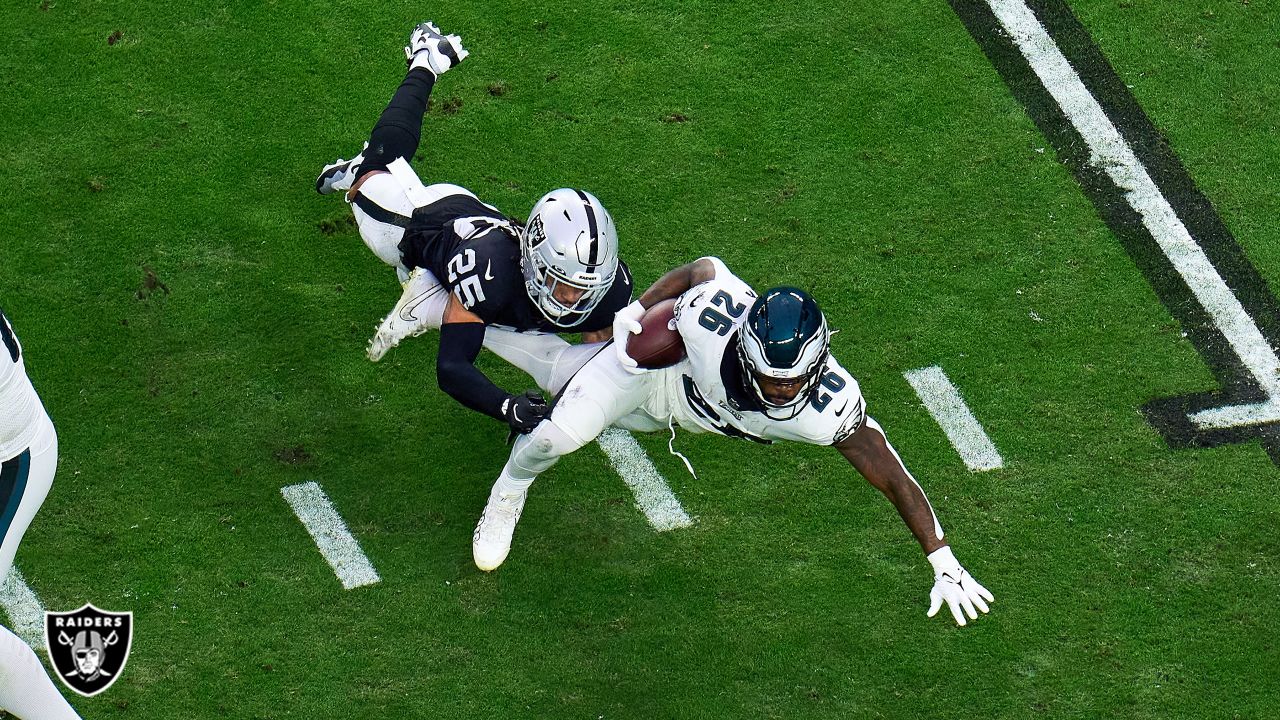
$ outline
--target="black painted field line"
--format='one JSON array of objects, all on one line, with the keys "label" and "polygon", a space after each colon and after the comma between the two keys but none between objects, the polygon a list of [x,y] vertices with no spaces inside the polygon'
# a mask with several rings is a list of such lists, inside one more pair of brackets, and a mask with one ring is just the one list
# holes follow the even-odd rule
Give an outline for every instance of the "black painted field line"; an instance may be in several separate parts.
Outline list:
[{"label": "black painted field line", "polygon": [[[1222,386],[1221,390],[1178,397],[1153,399],[1142,408],[1146,417],[1172,447],[1209,446],[1259,439],[1273,460],[1280,465],[1280,410],[1263,382],[1274,387],[1275,379],[1258,380],[1261,355],[1275,356],[1274,348],[1280,345],[1280,304],[1207,199],[1196,186],[1170,146],[1153,124],[1067,5],[1060,0],[949,0],[962,22],[1080,184],[1085,193],[1197,349]],[[1029,9],[1149,177],[1264,341],[1244,360],[1239,351],[1243,335],[1234,327],[1230,340],[1144,221],[1128,189],[1119,186],[1105,163],[1091,163],[1091,147],[997,15],[995,7],[1004,11]],[[1252,417],[1230,427],[1211,427],[1223,407],[1261,404]]]}]

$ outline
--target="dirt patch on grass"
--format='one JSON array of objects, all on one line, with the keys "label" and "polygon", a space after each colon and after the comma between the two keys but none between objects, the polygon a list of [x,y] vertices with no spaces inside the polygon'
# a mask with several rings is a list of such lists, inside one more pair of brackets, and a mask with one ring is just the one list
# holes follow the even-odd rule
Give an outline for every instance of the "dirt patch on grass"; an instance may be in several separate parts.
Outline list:
[{"label": "dirt patch on grass", "polygon": [[138,300],[143,300],[148,298],[157,291],[161,291],[166,296],[170,294],[170,290],[166,284],[161,281],[153,270],[149,266],[143,265],[144,276],[142,283],[137,291],[135,295]]},{"label": "dirt patch on grass", "polygon": [[273,457],[280,462],[292,465],[300,465],[308,462],[312,459],[312,455],[307,451],[303,445],[299,444],[298,445],[278,449],[273,452]]}]

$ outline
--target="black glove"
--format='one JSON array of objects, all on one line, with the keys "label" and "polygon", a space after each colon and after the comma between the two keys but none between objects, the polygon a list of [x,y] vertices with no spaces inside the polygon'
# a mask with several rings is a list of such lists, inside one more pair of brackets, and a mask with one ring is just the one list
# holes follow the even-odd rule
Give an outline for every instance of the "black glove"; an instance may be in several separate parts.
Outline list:
[{"label": "black glove", "polygon": [[513,433],[527,434],[533,431],[542,420],[550,414],[551,409],[541,394],[535,391],[529,391],[521,395],[514,395],[509,397],[503,402],[502,409],[503,414]]}]

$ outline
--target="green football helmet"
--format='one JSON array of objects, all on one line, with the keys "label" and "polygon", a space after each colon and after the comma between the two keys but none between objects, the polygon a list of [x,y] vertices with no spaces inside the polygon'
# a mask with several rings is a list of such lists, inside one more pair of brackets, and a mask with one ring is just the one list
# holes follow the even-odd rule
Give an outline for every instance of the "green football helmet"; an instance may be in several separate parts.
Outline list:
[{"label": "green football helmet", "polygon": [[[798,415],[811,400],[821,380],[829,353],[831,332],[818,305],[808,293],[793,287],[777,287],[764,292],[753,304],[741,331],[738,351],[747,387],[763,405],[765,414],[772,419],[789,419]],[[799,385],[799,389],[791,399],[781,402],[771,399],[761,383],[762,379],[786,387]]]}]

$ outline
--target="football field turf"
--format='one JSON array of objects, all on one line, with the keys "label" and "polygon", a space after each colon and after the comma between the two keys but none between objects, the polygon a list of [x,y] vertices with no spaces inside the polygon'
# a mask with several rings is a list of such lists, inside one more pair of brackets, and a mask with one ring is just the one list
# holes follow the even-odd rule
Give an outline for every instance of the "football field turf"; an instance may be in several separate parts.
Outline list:
[{"label": "football field turf", "polygon": [[[1002,34],[982,35],[984,2],[733,3],[141,3],[32,0],[0,10],[5,113],[0,114],[0,164],[5,170],[0,302],[24,342],[28,371],[60,433],[60,472],[15,561],[45,608],[133,610],[136,630],[127,670],[104,695],[71,699],[86,718],[938,718],[1253,718],[1280,708],[1278,473],[1267,429],[1180,437],[1160,424],[1169,400],[1218,391],[1247,364],[1130,228],[1079,137],[1054,132],[1055,110]],[[656,533],[598,445],[569,456],[534,484],[507,563],[491,575],[473,568],[470,533],[506,455],[505,427],[460,407],[435,387],[436,334],[409,340],[373,365],[363,346],[400,293],[392,273],[363,247],[342,201],[313,192],[318,169],[357,150],[404,72],[400,50],[413,24],[429,18],[462,37],[472,57],[438,81],[415,167],[426,182],[453,181],[519,218],[547,190],[568,185],[593,191],[616,218],[623,257],[643,288],[668,268],[712,254],[757,288],[789,283],[812,291],[836,329],[833,349],[935,507],[959,560],[997,596],[990,614],[958,629],[946,614],[925,619],[932,570],[893,508],[831,449],[679,433],[675,443],[699,473],[694,480],[659,435],[636,437],[694,524]],[[1233,240],[1210,253],[1266,339],[1280,337],[1272,291],[1280,272],[1280,8],[1272,1],[1067,0],[1084,32],[1060,38],[1069,60],[1087,56],[1090,41],[1120,79],[1098,96],[1132,103],[1161,137],[1138,155],[1176,159],[1194,187],[1169,194],[1176,209],[1203,197],[1195,229],[1220,223]],[[319,483],[381,579],[346,591],[280,493],[283,486]],[[1004,459],[1001,469],[971,473],[903,375],[933,365],[945,370]],[[488,353],[479,365],[509,391],[533,384]],[[1246,379],[1218,404],[1261,399]],[[1061,4],[1037,0],[1030,7],[1047,19]],[[1152,166],[1162,190],[1178,168]],[[1105,71],[1081,66],[1090,90]]]}]

